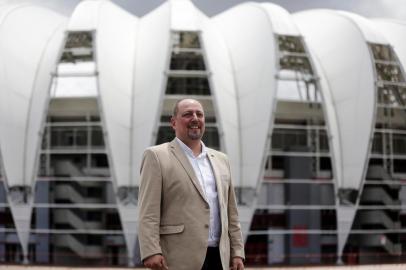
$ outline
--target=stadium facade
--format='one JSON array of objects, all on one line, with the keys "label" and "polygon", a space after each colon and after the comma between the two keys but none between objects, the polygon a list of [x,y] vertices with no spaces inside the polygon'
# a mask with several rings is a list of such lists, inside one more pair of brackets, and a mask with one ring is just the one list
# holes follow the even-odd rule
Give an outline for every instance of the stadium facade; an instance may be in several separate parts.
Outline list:
[{"label": "stadium facade", "polygon": [[88,0],[80,2],[70,17],[29,2],[0,4],[0,263],[20,263],[61,265],[128,266],[139,264],[137,240],[137,203],[140,161],[145,148],[171,139],[173,135],[169,122],[174,101],[184,97],[194,97],[205,106],[207,126],[204,141],[209,146],[226,152],[230,157],[246,248],[246,265],[359,264],[406,261],[406,80],[406,22],[382,19],[372,20],[341,11],[314,10],[292,14],[271,3],[244,3],[209,19],[188,0],[169,0],[140,19],[107,0]]}]

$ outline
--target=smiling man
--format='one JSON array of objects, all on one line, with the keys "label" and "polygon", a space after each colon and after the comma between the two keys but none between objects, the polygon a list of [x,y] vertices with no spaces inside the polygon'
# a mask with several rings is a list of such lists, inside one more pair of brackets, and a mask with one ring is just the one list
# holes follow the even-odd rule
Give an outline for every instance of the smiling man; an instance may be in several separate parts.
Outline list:
[{"label": "smiling man", "polygon": [[238,216],[234,190],[231,179],[229,163],[225,154],[206,147],[201,140],[205,130],[205,119],[203,107],[199,102],[193,99],[182,99],[176,103],[171,121],[176,137],[172,142],[159,145],[149,148],[145,151],[141,168],[141,179],[139,195],[139,238],[142,261],[146,267],[154,269],[199,270],[199,269],[210,270],[230,269],[243,270],[244,249]]}]

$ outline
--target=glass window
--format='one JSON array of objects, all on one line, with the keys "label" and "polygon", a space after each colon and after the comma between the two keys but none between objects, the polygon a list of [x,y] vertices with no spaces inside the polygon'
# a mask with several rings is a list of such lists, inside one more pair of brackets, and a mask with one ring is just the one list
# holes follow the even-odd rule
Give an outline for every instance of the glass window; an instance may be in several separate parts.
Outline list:
[{"label": "glass window", "polygon": [[383,87],[379,87],[378,90],[378,102],[380,105],[401,106],[405,106],[406,104],[406,88],[404,87],[392,85],[384,85]]},{"label": "glass window", "polygon": [[49,116],[48,115],[47,122],[52,123],[57,123],[82,122],[86,122],[87,120],[86,116]]},{"label": "glass window", "polygon": [[172,54],[170,64],[170,70],[188,70],[186,71],[195,70],[205,70],[206,68],[203,57],[201,53],[191,52],[172,52]]},{"label": "glass window", "polygon": [[376,63],[376,68],[378,79],[378,80],[390,82],[403,82],[405,81],[399,66],[398,65],[390,64]]},{"label": "glass window", "polygon": [[74,131],[69,129],[63,128],[52,128],[51,135],[51,147],[64,146],[73,146],[74,144]]},{"label": "glass window", "polygon": [[64,50],[62,54],[60,62],[73,62],[71,63],[82,62],[93,61],[93,52],[92,48],[93,46],[92,41],[93,43],[93,37],[91,32],[69,32],[67,38]]},{"label": "glass window", "polygon": [[377,154],[382,154],[383,152],[383,134],[381,133],[376,132],[375,134],[374,132],[372,147],[372,153]]},{"label": "glass window", "polygon": [[[4,256],[2,262],[6,262],[14,264],[15,263],[22,263],[23,261],[23,252],[20,244],[18,243],[9,243],[5,242],[0,244],[0,246],[4,252]],[[12,238],[17,239],[17,235],[14,233],[6,235],[10,238]]]},{"label": "glass window", "polygon": [[91,138],[92,146],[100,146],[98,147],[104,146],[104,135],[101,128],[102,127],[94,126],[92,127],[91,128]]},{"label": "glass window", "polygon": [[65,46],[66,49],[77,48],[92,48],[92,45],[93,37],[91,32],[83,31],[79,31],[75,32],[69,32]]},{"label": "glass window", "polygon": [[387,121],[390,119],[395,119],[394,114],[395,116],[395,108],[381,107],[377,107],[377,116],[375,124],[377,129],[379,125],[380,126],[384,128],[394,128],[395,121]]},{"label": "glass window", "polygon": [[175,133],[171,126],[160,126],[158,132],[157,140],[156,144],[161,144],[163,143],[172,141],[175,137]]},{"label": "glass window", "polygon": [[281,170],[285,169],[284,168],[284,166],[285,160],[283,156],[277,156],[273,155],[271,159],[271,161],[272,169]]},{"label": "glass window", "polygon": [[93,211],[88,211],[86,212],[86,216],[88,221],[102,221],[102,218],[103,216],[101,211],[95,211],[91,210]]},{"label": "glass window", "polygon": [[298,56],[287,55],[280,57],[280,69],[294,70],[305,74],[313,74],[313,71],[310,63],[307,57],[302,56]]},{"label": "glass window", "polygon": [[202,139],[206,146],[210,147],[211,148],[219,150],[220,148],[220,143],[218,131],[217,127],[210,127],[206,126],[205,132]]},{"label": "glass window", "polygon": [[395,159],[394,162],[394,173],[400,173],[405,174],[406,172],[406,160],[402,159]]},{"label": "glass window", "polygon": [[319,151],[322,152],[328,152],[329,150],[329,140],[327,134],[328,133],[324,130],[320,130],[318,131],[319,143]]},{"label": "glass window", "polygon": [[[268,235],[249,235],[247,239],[247,241],[245,245],[246,258],[245,264],[248,265],[259,265],[263,266],[268,264],[268,253],[270,257],[270,255],[268,252],[268,244],[269,240],[268,239]],[[273,254],[272,256],[278,257],[279,254]]]},{"label": "glass window", "polygon": [[[330,173],[332,169],[331,162],[331,158],[329,157],[321,157],[320,160],[320,170],[323,171],[330,171]],[[331,179],[332,175],[330,174],[327,178]]]},{"label": "glass window", "polygon": [[99,198],[103,196],[104,194],[103,190],[103,186],[92,186],[87,188],[86,196],[90,198]]},{"label": "glass window", "polygon": [[391,86],[386,86],[382,87],[379,87],[378,90],[378,103],[382,105],[398,105],[397,103],[396,96],[395,96]]},{"label": "glass window", "polygon": [[294,36],[278,36],[278,38],[279,50],[283,52],[303,53],[305,52],[304,48],[303,43],[300,37]]},{"label": "glass window", "polygon": [[97,168],[108,168],[108,162],[107,155],[105,154],[92,154],[91,157],[91,166]]},{"label": "glass window", "polygon": [[373,53],[374,58],[375,60],[392,61],[396,61],[396,58],[391,47],[386,45],[376,44],[370,44],[370,47]]},{"label": "glass window", "polygon": [[0,181],[0,203],[7,203],[7,194],[4,186],[4,182],[2,181]]},{"label": "glass window", "polygon": [[288,151],[292,150],[295,151],[295,147],[302,146],[307,146],[307,134],[306,130],[294,129],[274,129],[273,133],[272,134],[272,150]]},{"label": "glass window", "polygon": [[[272,136],[272,150],[301,152],[302,151],[310,151],[329,152],[329,143],[327,134],[325,130],[314,130],[292,129],[274,129]],[[318,145],[320,149],[316,149],[316,145]],[[310,141],[313,140],[314,142]]]},{"label": "glass window", "polygon": [[205,95],[209,96],[211,94],[210,91],[208,80],[207,78],[191,77],[169,77],[167,87],[166,94],[189,95]]},{"label": "glass window", "polygon": [[14,221],[11,213],[11,209],[8,207],[0,207],[0,219],[1,223],[0,224],[0,228],[15,229]]},{"label": "glass window", "polygon": [[394,154],[402,155],[406,155],[406,134],[393,134],[393,148]]},{"label": "glass window", "polygon": [[[295,180],[295,183],[290,183],[288,179],[283,179],[283,182],[274,183],[271,181],[262,183],[261,189],[258,196],[258,202],[257,200],[258,207],[265,207],[269,205],[277,205],[281,206],[286,205],[328,205],[335,206],[334,195],[334,186],[330,180],[329,183],[312,180],[315,182],[309,182],[309,180]],[[295,199],[291,197],[295,195]]]},{"label": "glass window", "polygon": [[173,50],[183,48],[189,48],[196,49],[201,48],[200,42],[199,40],[199,36],[197,32],[174,32],[172,35]]},{"label": "glass window", "polygon": [[87,146],[87,127],[47,127],[46,131],[47,133],[49,128],[51,131],[51,140],[50,144],[51,148],[72,147],[83,147]]},{"label": "glass window", "polygon": [[105,219],[106,225],[106,229],[109,230],[122,230],[121,226],[121,222],[120,217],[118,211],[111,211],[110,209],[110,211],[106,213],[106,221]]}]

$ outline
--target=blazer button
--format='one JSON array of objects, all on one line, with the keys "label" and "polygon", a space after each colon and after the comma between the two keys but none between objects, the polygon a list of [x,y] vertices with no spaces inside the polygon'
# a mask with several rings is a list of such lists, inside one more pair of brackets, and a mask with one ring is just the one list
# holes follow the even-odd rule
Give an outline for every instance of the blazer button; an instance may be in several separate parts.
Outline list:
[{"label": "blazer button", "polygon": [[204,225],[205,228],[209,228],[209,225],[207,224]]},{"label": "blazer button", "polygon": [[208,206],[207,204],[205,208],[209,210],[210,208],[209,204]]}]

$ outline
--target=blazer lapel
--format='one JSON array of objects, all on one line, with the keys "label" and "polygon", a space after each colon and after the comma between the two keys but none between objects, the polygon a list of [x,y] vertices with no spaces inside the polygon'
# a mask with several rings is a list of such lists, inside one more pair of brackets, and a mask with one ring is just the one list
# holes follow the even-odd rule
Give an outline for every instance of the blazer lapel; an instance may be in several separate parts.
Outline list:
[{"label": "blazer lapel", "polygon": [[220,171],[216,163],[217,162],[216,159],[215,155],[209,150],[208,151],[208,158],[212,167],[216,183],[218,197],[219,203],[220,212],[222,212],[224,210],[222,206],[224,205],[223,202],[223,196],[221,178]]},{"label": "blazer lapel", "polygon": [[181,164],[183,168],[184,168],[193,184],[198,191],[202,198],[207,202],[206,198],[200,183],[196,176],[193,168],[183,150],[176,141],[176,139],[175,139],[170,142],[170,145],[172,152]]}]

